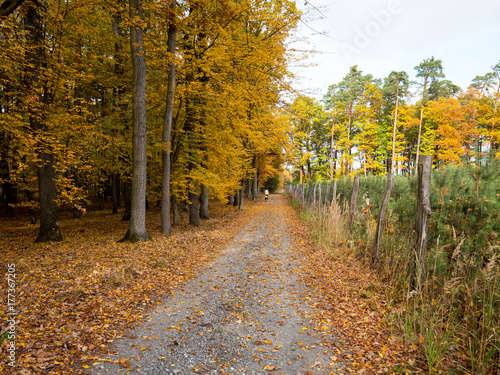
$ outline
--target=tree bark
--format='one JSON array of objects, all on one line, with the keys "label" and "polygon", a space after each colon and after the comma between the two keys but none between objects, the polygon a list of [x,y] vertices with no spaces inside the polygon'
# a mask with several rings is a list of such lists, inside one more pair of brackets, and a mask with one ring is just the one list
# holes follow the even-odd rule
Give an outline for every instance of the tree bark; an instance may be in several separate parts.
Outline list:
[{"label": "tree bark", "polygon": [[498,145],[495,141],[494,130],[495,132],[496,119],[496,115],[500,98],[500,74],[496,74],[499,80],[495,96],[494,106],[492,119],[491,134],[491,149],[494,153],[496,150]]},{"label": "tree bark", "polygon": [[207,186],[201,185],[200,200],[200,218],[203,219],[209,219],[209,206],[208,191],[206,187]]},{"label": "tree bark", "polygon": [[146,66],[142,25],[143,20],[142,15],[143,9],[142,0],[130,0],[130,17],[132,21],[130,28],[130,36],[133,73],[133,158],[132,192],[131,213],[128,232],[120,242],[129,241],[133,243],[140,241],[148,241],[149,239],[145,224],[146,202],[146,162],[147,160],[146,149]]},{"label": "tree bark", "polygon": [[416,218],[416,232],[415,253],[416,257],[415,262],[415,272],[412,278],[412,284],[413,290],[420,290],[422,283],[425,270],[425,258],[427,246],[428,228],[429,218],[431,214],[430,197],[431,176],[432,164],[432,156],[428,155],[422,155],[418,168],[418,194]]},{"label": "tree bark", "polygon": [[171,150],[171,136],[174,107],[175,88],[176,78],[175,54],[176,42],[176,29],[175,18],[176,0],[171,0],[170,11],[168,37],[167,45],[170,56],[169,67],[169,73],[167,87],[166,107],[163,127],[162,140],[164,147],[162,151],[162,160],[163,164],[162,175],[162,195],[161,218],[161,229],[162,233],[168,234],[172,233],[170,213],[170,187],[171,165],[171,160],[170,156]]},{"label": "tree bark", "polygon": [[393,179],[393,175],[390,171],[387,176],[387,184],[385,194],[381,206],[377,225],[374,250],[373,259],[373,263],[379,263],[380,259],[380,245],[382,236],[384,219],[385,218],[385,214],[390,196],[392,189]]},{"label": "tree bark", "polygon": [[417,173],[417,168],[419,161],[420,148],[421,136],[423,119],[425,100],[427,84],[428,84],[428,76],[426,76],[424,80],[424,85],[422,97],[420,116],[417,140],[416,160],[415,161],[415,173]]},{"label": "tree bark", "polygon": [[124,214],[121,220],[125,221],[129,221],[130,220],[131,212],[131,202],[132,198],[130,182],[126,181],[123,185],[124,194],[125,210]]},{"label": "tree bark", "polygon": [[248,179],[247,182],[247,197],[250,199],[252,199],[252,193],[253,179]]},{"label": "tree bark", "polygon": [[334,116],[332,119],[332,126],[330,144],[330,179],[333,179],[334,177],[334,149],[335,145],[334,140],[335,118]]},{"label": "tree bark", "polygon": [[173,225],[180,225],[180,217],[178,205],[176,196],[173,193],[171,196],[172,209],[173,213]]},{"label": "tree bark", "polygon": [[[27,44],[28,46],[26,55],[27,61],[25,88],[29,96],[29,102],[28,109],[31,129],[35,136],[40,133],[45,133],[47,129],[43,112],[45,103],[48,99],[45,95],[42,99],[40,83],[40,77],[42,73],[42,63],[44,56],[43,28],[40,15],[41,5],[37,2],[31,0],[28,4],[24,17],[24,23],[27,34]],[[57,198],[57,191],[55,181],[54,158],[49,146],[38,141],[38,156],[40,163],[38,170],[39,197],[40,211],[40,227],[39,234],[35,241],[36,242],[62,241],[62,236],[59,228]]]},{"label": "tree bark", "polygon": [[22,5],[25,0],[4,0],[0,6],[0,20],[5,17],[7,17],[12,13],[21,5]]},{"label": "tree bark", "polygon": [[112,214],[117,214],[118,212],[118,208],[120,204],[120,189],[119,174],[117,173],[112,173],[112,203],[113,205]]},{"label": "tree bark", "polygon": [[312,185],[314,186],[313,191],[313,210],[315,213],[316,209],[316,196],[317,184]]},{"label": "tree bark", "polygon": [[348,225],[349,231],[352,231],[352,225],[356,209],[356,205],[359,187],[359,176],[355,176],[354,181],[353,188],[351,196],[350,207],[349,218]]},{"label": "tree bark", "polygon": [[243,206],[244,190],[244,186],[245,184],[243,179],[241,189],[239,190],[238,199],[238,208],[239,210],[243,210]]},{"label": "tree bark", "polygon": [[398,108],[399,98],[399,82],[396,91],[396,96],[395,113],[393,125],[393,129],[392,150],[391,169],[391,173],[394,174],[395,166],[395,147],[396,141],[397,121]]},{"label": "tree bark", "polygon": [[253,182],[253,200],[257,200],[258,198],[258,176],[257,161],[257,157],[258,156],[254,155],[253,162],[254,171]]},{"label": "tree bark", "polygon": [[318,211],[322,210],[321,209],[322,201],[321,183],[319,183],[318,186],[319,187],[318,194]]},{"label": "tree bark", "polygon": [[105,206],[105,189],[101,182],[100,184],[99,182],[98,189],[98,210],[100,211],[104,210]]}]

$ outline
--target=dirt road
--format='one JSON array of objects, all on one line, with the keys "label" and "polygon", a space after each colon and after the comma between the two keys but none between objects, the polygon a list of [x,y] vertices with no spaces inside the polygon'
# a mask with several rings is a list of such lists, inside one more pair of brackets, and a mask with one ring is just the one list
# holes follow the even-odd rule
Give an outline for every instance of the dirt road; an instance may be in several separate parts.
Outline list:
[{"label": "dirt road", "polygon": [[282,207],[288,203],[280,196],[271,196],[269,201],[259,207],[260,211],[255,217],[221,253],[217,259],[206,267],[198,276],[179,288],[149,315],[143,324],[114,341],[112,349],[116,352],[108,357],[110,361],[92,367],[94,374],[114,373],[179,374],[342,374],[341,365],[334,360],[331,344],[335,339],[322,333],[321,323],[313,318],[315,296],[300,282],[301,262],[294,250],[293,239],[288,230]]}]

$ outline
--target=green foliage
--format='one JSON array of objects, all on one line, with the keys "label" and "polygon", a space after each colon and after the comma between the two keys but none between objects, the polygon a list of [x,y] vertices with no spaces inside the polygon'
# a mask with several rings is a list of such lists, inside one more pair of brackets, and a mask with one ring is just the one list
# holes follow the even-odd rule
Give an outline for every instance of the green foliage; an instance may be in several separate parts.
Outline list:
[{"label": "green foliage", "polygon": [[[431,205],[432,213],[429,220],[429,232],[424,284],[420,293],[408,293],[414,254],[417,178],[413,176],[395,176],[392,191],[387,210],[381,247],[381,261],[378,269],[382,276],[391,287],[389,295],[393,303],[401,307],[394,311],[394,320],[410,341],[419,342],[432,373],[437,373],[447,356],[457,351],[467,354],[461,358],[469,360],[461,364],[475,373],[493,373],[498,370],[498,358],[500,354],[500,263],[500,160],[490,158],[481,160],[476,164],[450,165],[433,171],[431,185]],[[360,258],[367,259],[373,250],[373,243],[377,217],[386,186],[386,176],[361,176],[357,204],[357,210],[350,239],[343,237],[343,242],[355,240]],[[334,225],[326,226],[322,223],[336,216],[329,212],[325,215],[322,207],[313,212],[314,183],[304,186],[305,197],[304,202],[312,219],[317,239],[337,237],[338,219]],[[344,177],[337,180],[337,207],[346,207],[342,215],[346,216],[354,180],[350,177]],[[319,199],[319,185],[324,205],[327,190],[326,205],[332,207],[332,181],[316,184],[316,199]],[[302,203],[299,197],[295,204]],[[330,242],[327,247],[337,245]]]}]

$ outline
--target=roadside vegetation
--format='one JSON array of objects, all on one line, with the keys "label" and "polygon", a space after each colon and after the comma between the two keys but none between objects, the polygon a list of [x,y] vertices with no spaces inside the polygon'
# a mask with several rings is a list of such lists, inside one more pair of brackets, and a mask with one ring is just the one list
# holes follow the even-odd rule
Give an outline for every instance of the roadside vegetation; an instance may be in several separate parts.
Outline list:
[{"label": "roadside vegetation", "polygon": [[[304,204],[297,198],[292,199],[292,206],[302,208],[301,215],[310,225],[314,238],[332,258],[353,251],[358,258],[376,270],[390,309],[388,324],[408,342],[419,347],[421,355],[427,364],[429,373],[451,373],[496,374],[500,369],[500,273],[499,269],[500,193],[499,160],[490,159],[478,164],[452,165],[432,171],[432,177],[428,248],[425,264],[424,280],[419,291],[412,290],[411,275],[415,262],[415,220],[417,180],[415,176],[396,176],[386,215],[379,264],[373,264],[371,259],[378,214],[384,192],[385,176],[360,177],[358,202],[351,231],[348,230],[349,202],[353,183],[351,178],[345,177],[337,180],[337,197],[325,196],[327,189],[332,194],[332,182],[310,184],[306,190]],[[322,202],[313,203],[313,186],[316,186],[316,201],[320,186],[323,192]]]}]

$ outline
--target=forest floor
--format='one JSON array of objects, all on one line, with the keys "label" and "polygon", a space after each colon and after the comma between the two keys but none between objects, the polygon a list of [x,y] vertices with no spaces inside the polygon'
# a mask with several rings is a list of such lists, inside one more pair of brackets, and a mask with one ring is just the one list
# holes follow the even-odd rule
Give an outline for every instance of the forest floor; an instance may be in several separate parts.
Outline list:
[{"label": "forest floor", "polygon": [[[127,225],[116,216],[103,212],[92,212],[81,219],[64,218],[61,222],[64,241],[50,244],[32,244],[38,228],[21,219],[0,221],[1,265],[15,264],[17,308],[16,333],[16,368],[9,373],[69,373],[220,374],[286,374],[415,373],[421,371],[417,347],[407,345],[391,333],[388,307],[374,273],[360,265],[351,254],[328,255],[314,245],[307,228],[283,196],[273,195],[268,202],[245,202],[244,212],[222,204],[212,205],[212,218],[195,229],[183,224],[175,228],[172,236],[160,235],[158,211],[149,211],[147,227],[153,241],[133,245],[115,243],[125,233]],[[0,356],[0,372],[11,370],[6,363],[7,328],[6,288],[1,287],[2,350]]]}]

